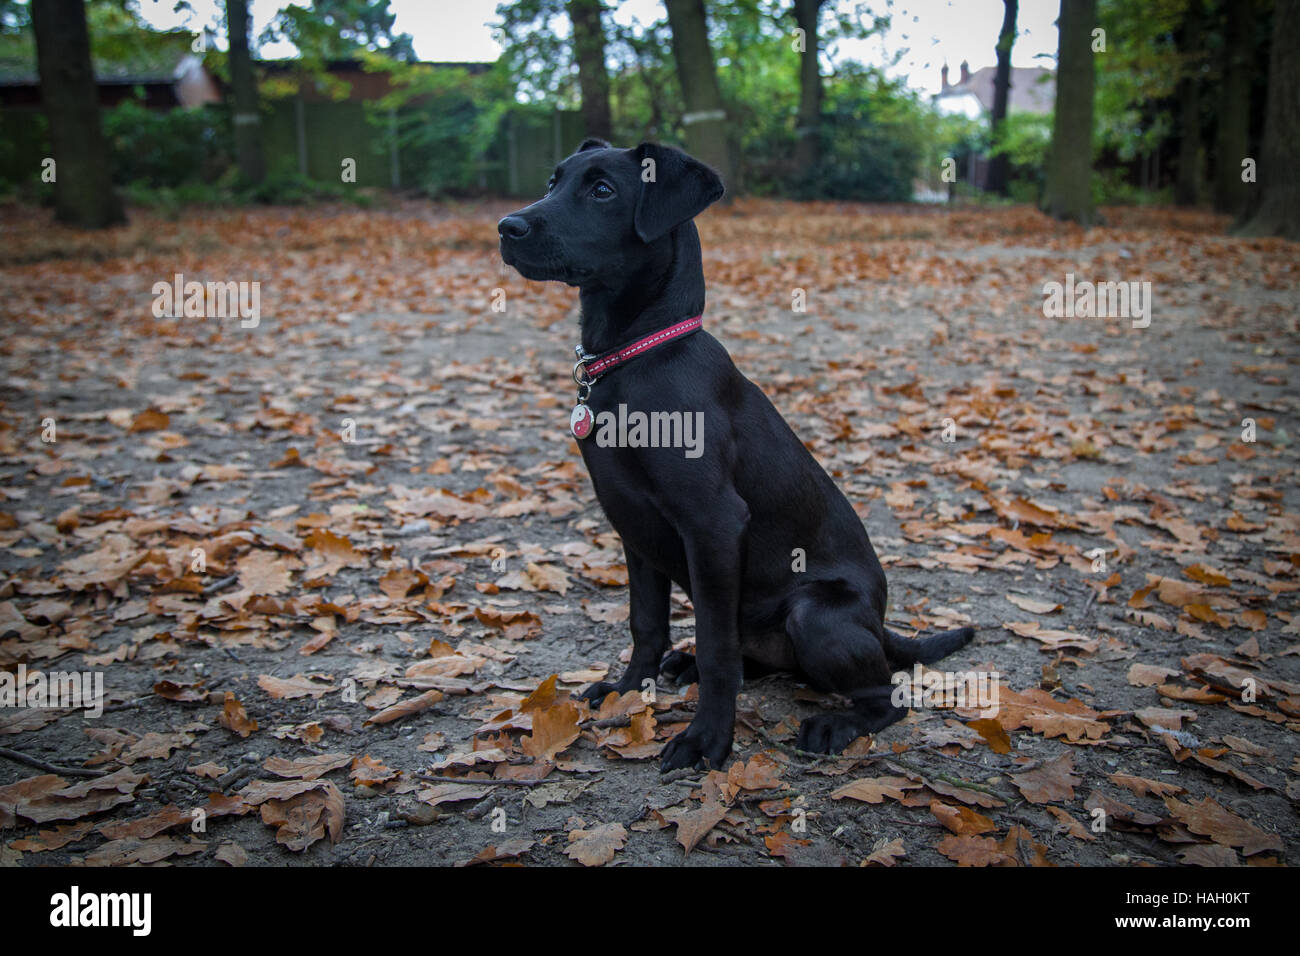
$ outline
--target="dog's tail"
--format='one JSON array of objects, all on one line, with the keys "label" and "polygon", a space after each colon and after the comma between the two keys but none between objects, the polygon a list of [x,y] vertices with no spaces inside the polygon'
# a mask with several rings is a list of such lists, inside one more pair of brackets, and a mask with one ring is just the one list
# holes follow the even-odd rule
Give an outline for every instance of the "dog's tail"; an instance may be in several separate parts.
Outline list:
[{"label": "dog's tail", "polygon": [[885,653],[892,667],[908,666],[919,663],[928,665],[941,659],[964,646],[974,638],[974,630],[969,626],[937,633],[927,637],[914,639],[901,636],[885,628]]}]

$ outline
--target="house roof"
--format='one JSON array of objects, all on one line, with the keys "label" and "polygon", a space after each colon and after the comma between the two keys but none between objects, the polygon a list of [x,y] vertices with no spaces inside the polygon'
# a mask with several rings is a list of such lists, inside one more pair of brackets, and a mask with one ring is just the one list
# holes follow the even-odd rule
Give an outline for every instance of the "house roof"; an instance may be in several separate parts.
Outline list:
[{"label": "house roof", "polygon": [[[418,61],[410,65],[429,67],[435,69],[463,69],[472,74],[481,74],[491,69],[495,63],[491,61]],[[299,69],[302,61],[292,57],[272,60],[255,60],[253,64],[267,73],[282,73]],[[365,61],[358,59],[329,60],[325,65],[327,71],[332,73],[365,72]]]},{"label": "house roof", "polygon": [[[1053,110],[1055,89],[1055,75],[1053,71],[1040,67],[1012,67],[1007,112],[1024,112],[1036,114],[1047,114]],[[973,96],[986,111],[991,111],[993,104],[996,67],[989,66],[971,73],[966,81],[946,86],[935,98],[936,103],[945,99]]]},{"label": "house roof", "polygon": [[[324,77],[311,72],[303,73],[304,61],[295,58],[254,61],[254,65],[267,83],[260,88],[262,95],[275,99],[290,95],[301,96],[308,102],[343,99],[355,102],[376,101],[394,90],[392,75],[386,71],[369,68],[366,62],[360,59],[338,59],[324,62]],[[407,65],[435,70],[462,69],[472,76],[491,70],[493,63],[474,61],[420,61]]]}]

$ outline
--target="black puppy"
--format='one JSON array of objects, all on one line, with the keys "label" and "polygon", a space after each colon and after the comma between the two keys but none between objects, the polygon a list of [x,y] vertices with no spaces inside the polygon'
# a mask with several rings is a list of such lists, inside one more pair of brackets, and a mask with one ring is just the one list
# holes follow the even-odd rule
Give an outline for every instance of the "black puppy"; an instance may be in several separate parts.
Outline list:
[{"label": "black puppy", "polygon": [[[858,736],[879,731],[907,714],[891,702],[893,670],[936,661],[973,639],[969,627],[911,641],[885,629],[886,578],[856,512],[762,392],[736,369],[724,347],[705,331],[681,333],[679,324],[704,312],[705,292],[699,237],[692,219],[724,194],[716,172],[679,150],[650,143],[625,150],[591,139],[556,167],[545,198],[499,221],[501,256],[527,279],[563,281],[580,289],[582,345],[574,378],[586,384],[605,354],[636,342],[634,353],[581,388],[572,424],[601,506],[624,543],[629,577],[633,657],[620,681],[594,684],[582,695],[597,702],[611,692],[623,693],[657,677],[669,645],[670,588],[674,581],[691,597],[695,610],[699,700],[696,718],[664,750],[662,768],[722,766],[730,752],[743,659],[799,674],[817,689],[851,697],[852,711],[811,717],[802,722],[797,746],[819,752],[839,752]],[[629,412],[676,413],[704,423],[700,448],[648,447],[645,442],[592,439],[591,423]]]}]

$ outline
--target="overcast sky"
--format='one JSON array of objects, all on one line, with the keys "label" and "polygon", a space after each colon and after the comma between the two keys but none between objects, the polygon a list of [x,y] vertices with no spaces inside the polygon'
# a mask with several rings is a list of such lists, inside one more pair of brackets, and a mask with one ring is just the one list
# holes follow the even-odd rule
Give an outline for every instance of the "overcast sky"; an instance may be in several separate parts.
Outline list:
[{"label": "overcast sky", "polygon": [[[996,39],[1003,14],[1002,0],[895,0],[891,3],[832,0],[842,9],[850,11],[859,6],[892,16],[892,28],[882,37],[841,47],[840,56],[882,66],[901,51],[906,51],[892,75],[906,75],[913,87],[932,93],[940,88],[939,69],[946,60],[955,81],[960,62],[967,60],[973,70],[994,64]],[[497,0],[390,0],[396,17],[395,30],[412,35],[416,53],[423,60],[494,60],[500,51],[487,24],[496,19]],[[1019,32],[1012,55],[1013,66],[1053,65],[1057,39],[1055,23],[1060,0],[1020,0],[1018,23]],[[139,0],[144,18],[158,28],[214,26],[220,21],[220,0],[191,0],[195,15],[173,13],[174,0]],[[662,0],[621,0],[614,16],[621,21],[651,22],[664,16]],[[276,0],[249,0],[256,36],[285,4]],[[263,47],[259,53],[267,58],[291,56],[294,50],[286,45]]]}]

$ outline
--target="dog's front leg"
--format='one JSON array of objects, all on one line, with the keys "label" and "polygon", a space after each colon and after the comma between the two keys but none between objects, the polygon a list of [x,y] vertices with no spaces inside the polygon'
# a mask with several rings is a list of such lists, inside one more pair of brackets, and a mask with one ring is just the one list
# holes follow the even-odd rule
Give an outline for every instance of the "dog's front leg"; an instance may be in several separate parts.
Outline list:
[{"label": "dog's front leg", "polygon": [[671,580],[638,554],[625,546],[630,595],[629,623],[633,639],[633,653],[622,678],[616,682],[598,682],[585,689],[581,696],[597,707],[610,692],[622,694],[630,690],[642,690],[645,681],[658,678],[660,659],[670,646],[669,629]]},{"label": "dog's front leg", "polygon": [[721,768],[730,754],[734,732],[736,698],[741,688],[743,668],[739,632],[739,603],[743,570],[742,551],[748,511],[738,498],[733,509],[722,507],[708,512],[709,525],[691,528],[685,537],[696,623],[696,659],[699,675],[699,702],[693,722],[667,744],[663,754],[661,769],[665,772],[686,766]]}]

